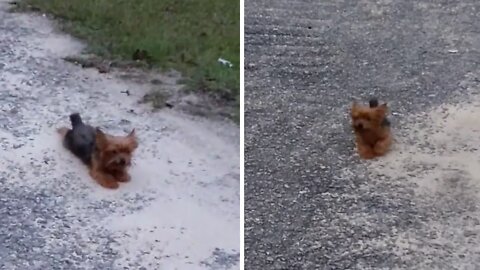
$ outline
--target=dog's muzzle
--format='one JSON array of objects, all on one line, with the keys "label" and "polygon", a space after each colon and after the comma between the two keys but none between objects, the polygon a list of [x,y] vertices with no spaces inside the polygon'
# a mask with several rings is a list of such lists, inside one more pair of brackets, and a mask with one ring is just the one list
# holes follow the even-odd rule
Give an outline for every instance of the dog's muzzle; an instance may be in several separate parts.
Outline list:
[{"label": "dog's muzzle", "polygon": [[120,156],[113,159],[108,163],[111,165],[117,167],[122,167],[129,166],[130,164],[130,160],[128,158],[121,156]]},{"label": "dog's muzzle", "polygon": [[361,131],[365,129],[365,125],[360,121],[358,122],[354,122],[353,127],[356,131]]}]

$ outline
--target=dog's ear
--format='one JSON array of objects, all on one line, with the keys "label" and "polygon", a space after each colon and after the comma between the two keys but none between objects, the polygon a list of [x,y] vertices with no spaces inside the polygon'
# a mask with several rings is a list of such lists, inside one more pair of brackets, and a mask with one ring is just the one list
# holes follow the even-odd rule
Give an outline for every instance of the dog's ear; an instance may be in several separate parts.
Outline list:
[{"label": "dog's ear", "polygon": [[129,138],[131,138],[135,137],[135,128],[132,129],[132,130],[128,135]]},{"label": "dog's ear", "polygon": [[97,127],[96,130],[96,143],[98,147],[102,149],[103,148],[108,144],[108,141],[106,136],[101,129]]},{"label": "dog's ear", "polygon": [[377,108],[379,108],[385,111],[385,112],[388,111],[388,107],[387,103],[384,103]]},{"label": "dog's ear", "polygon": [[130,142],[129,145],[131,146],[132,150],[132,151],[138,147],[138,144],[135,131],[135,127],[128,135],[127,138],[128,138]]},{"label": "dog's ear", "polygon": [[375,112],[376,111],[378,115],[382,116],[382,117],[386,115],[388,111],[388,108],[387,103],[385,103],[375,108]]},{"label": "dog's ear", "polygon": [[358,108],[359,107],[357,102],[355,101],[354,100],[351,106],[351,113],[352,117],[357,114]]}]

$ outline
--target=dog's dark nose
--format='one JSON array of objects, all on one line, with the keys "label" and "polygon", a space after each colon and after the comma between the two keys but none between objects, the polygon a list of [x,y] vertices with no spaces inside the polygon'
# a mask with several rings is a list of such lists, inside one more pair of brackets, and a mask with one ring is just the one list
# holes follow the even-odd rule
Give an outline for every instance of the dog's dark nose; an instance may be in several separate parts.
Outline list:
[{"label": "dog's dark nose", "polygon": [[124,160],[123,158],[119,160],[119,165],[124,166],[126,163],[125,158]]}]

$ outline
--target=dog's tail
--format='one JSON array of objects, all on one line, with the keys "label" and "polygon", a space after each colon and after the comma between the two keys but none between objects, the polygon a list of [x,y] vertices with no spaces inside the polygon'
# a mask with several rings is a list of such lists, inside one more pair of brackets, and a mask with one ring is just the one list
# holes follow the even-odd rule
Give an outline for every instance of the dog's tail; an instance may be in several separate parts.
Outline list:
[{"label": "dog's tail", "polygon": [[372,108],[378,107],[379,103],[377,98],[373,98],[369,100],[369,107]]},{"label": "dog's tail", "polygon": [[79,125],[83,124],[83,122],[81,118],[79,113],[74,113],[70,115],[70,119],[72,126],[72,128],[74,128]]}]

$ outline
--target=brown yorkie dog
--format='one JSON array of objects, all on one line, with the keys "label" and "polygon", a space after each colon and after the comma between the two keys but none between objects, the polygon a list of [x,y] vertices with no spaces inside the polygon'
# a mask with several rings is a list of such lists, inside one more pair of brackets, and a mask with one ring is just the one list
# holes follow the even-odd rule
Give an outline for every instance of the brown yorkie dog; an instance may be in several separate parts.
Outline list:
[{"label": "brown yorkie dog", "polygon": [[106,134],[99,129],[83,123],[79,113],[75,113],[69,116],[72,124],[72,130],[64,127],[57,130],[63,137],[63,144],[68,149],[76,156],[82,160],[89,168],[90,174],[98,183],[104,187],[112,189],[118,188],[120,182],[126,182],[130,180],[130,176],[127,171],[128,168],[131,164],[132,155],[138,144],[135,134],[135,130],[132,130],[128,136],[114,136]]},{"label": "brown yorkie dog", "polygon": [[386,117],[388,110],[387,104],[378,105],[378,99],[371,99],[368,106],[359,105],[355,102],[353,103],[351,111],[352,125],[355,135],[357,149],[360,156],[365,159],[371,159],[385,154],[389,149],[392,142],[392,138],[390,130],[390,123]]}]

